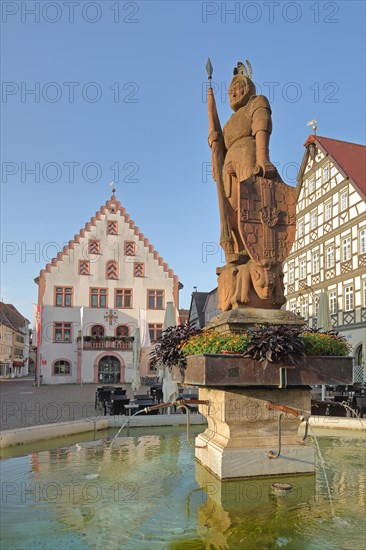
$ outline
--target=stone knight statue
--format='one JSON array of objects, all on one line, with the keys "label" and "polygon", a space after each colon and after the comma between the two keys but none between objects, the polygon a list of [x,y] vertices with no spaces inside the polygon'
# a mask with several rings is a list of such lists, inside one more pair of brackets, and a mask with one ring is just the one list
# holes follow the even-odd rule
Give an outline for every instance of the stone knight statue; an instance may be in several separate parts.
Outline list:
[{"label": "stone knight statue", "polygon": [[[220,214],[220,244],[225,254],[226,266],[217,269],[218,277],[219,308],[223,311],[244,307],[278,309],[285,303],[283,277],[281,265],[291,251],[295,235],[295,189],[285,184],[281,179],[269,156],[269,141],[272,130],[271,109],[266,97],[256,95],[256,89],[252,79],[252,66],[247,60],[247,68],[242,62],[238,62],[229,90],[229,101],[234,113],[222,129],[219,120],[213,90],[210,84],[207,95],[209,124],[208,140],[212,153],[213,176],[217,186]],[[208,76],[212,79],[212,66],[209,59],[207,66]]]}]

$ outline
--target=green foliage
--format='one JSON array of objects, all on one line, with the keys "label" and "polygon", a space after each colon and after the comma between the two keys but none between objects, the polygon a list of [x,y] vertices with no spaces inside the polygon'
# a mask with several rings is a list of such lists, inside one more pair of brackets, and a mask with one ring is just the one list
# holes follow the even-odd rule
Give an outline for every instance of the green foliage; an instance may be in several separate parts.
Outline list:
[{"label": "green foliage", "polygon": [[347,356],[350,352],[352,348],[346,339],[334,331],[326,332],[311,331],[308,329],[299,336],[304,343],[305,354],[311,356]]},{"label": "green foliage", "polygon": [[191,338],[182,345],[182,350],[185,355],[194,355],[206,353],[220,353],[224,351],[226,352],[243,353],[247,350],[249,342],[248,333],[231,333],[221,334],[212,330],[206,330],[201,333]]}]

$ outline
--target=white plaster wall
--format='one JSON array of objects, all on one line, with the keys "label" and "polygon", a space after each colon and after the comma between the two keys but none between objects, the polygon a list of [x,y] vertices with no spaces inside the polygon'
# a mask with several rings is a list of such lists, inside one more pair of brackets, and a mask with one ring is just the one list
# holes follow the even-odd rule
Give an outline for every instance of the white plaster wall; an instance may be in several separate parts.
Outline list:
[{"label": "white plaster wall", "polygon": [[[48,365],[41,365],[41,372],[45,383],[76,382],[77,376],[77,347],[76,338],[80,329],[80,308],[84,305],[83,322],[83,335],[89,335],[93,324],[103,324],[106,336],[114,336],[117,324],[128,324],[132,336],[138,323],[138,314],[139,308],[146,310],[148,323],[163,323],[166,303],[173,300],[174,280],[144,244],[135,233],[137,230],[132,228],[119,211],[112,213],[107,210],[91,227],[73,248],[45,274],[45,289],[43,300],[41,355]],[[53,322],[73,322],[73,343],[53,343]],[[54,307],[55,286],[73,287],[73,307]],[[83,353],[83,382],[94,382],[94,359],[102,350],[85,351]],[[115,291],[119,288],[133,288],[133,307],[129,309],[115,309]],[[91,287],[108,288],[107,308],[90,308],[90,291]],[[147,309],[147,289],[164,290],[164,309],[160,310]],[[51,376],[52,363],[58,359],[68,359],[72,365],[72,376]],[[132,367],[132,351],[114,350],[122,356],[126,367],[125,372],[126,382],[130,382],[133,376]],[[116,260],[119,264],[119,280],[106,279],[106,264],[108,260]],[[133,262],[145,262],[145,277],[133,277]],[[124,256],[124,241],[134,241],[136,245],[136,256]],[[89,240],[100,240],[101,255],[89,254],[88,249]],[[107,235],[107,220],[118,220],[118,236]],[[90,275],[79,275],[79,260],[90,260]],[[104,317],[110,308],[117,317],[111,326]],[[148,363],[148,356],[144,353],[141,368],[143,375]]]}]

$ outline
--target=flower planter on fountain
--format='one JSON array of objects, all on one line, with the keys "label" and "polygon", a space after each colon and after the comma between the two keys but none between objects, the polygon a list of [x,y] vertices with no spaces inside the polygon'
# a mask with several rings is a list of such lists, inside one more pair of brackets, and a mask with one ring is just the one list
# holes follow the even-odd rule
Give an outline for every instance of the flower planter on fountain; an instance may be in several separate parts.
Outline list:
[{"label": "flower planter on fountain", "polygon": [[[235,354],[202,354],[187,357],[187,367],[184,378],[184,384],[201,386],[224,387],[262,386],[277,387],[295,386],[352,384],[353,366],[353,357],[308,356],[298,365],[291,365],[285,362],[277,363],[269,363],[265,366],[263,362],[258,361]],[[286,383],[283,378],[284,368],[286,372]]]}]

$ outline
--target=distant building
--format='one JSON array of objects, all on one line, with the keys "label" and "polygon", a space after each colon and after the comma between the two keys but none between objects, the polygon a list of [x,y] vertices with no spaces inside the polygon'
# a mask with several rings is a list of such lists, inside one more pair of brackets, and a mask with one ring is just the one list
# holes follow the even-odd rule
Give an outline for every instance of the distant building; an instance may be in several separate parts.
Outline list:
[{"label": "distant building", "polygon": [[30,347],[29,344],[29,321],[11,304],[6,304],[2,302],[0,304],[0,376],[13,377],[25,376],[28,374],[29,352]]},{"label": "distant building", "polygon": [[208,292],[196,292],[198,291],[192,293],[190,306],[189,313],[189,322],[192,327],[199,329],[205,327],[205,321],[204,308],[208,294]]},{"label": "distant building", "polygon": [[285,279],[286,308],[304,317],[311,327],[317,327],[318,300],[320,291],[327,291],[333,326],[349,340],[356,358],[356,364],[360,364],[363,337],[366,326],[366,179],[365,171],[366,161],[366,147],[356,144],[313,135],[306,140],[306,148],[299,175],[298,185],[296,238],[292,251],[284,265]]},{"label": "distant building", "polygon": [[179,324],[185,325],[188,321],[189,315],[189,310],[187,309],[179,309],[178,316],[179,314]]},{"label": "distant building", "polygon": [[[64,248],[40,274],[36,281],[39,286],[39,304],[41,329],[38,333],[38,361],[43,381],[48,384],[69,383],[116,383],[131,382],[133,378],[133,364],[132,341],[138,324],[143,332],[146,328],[152,342],[162,333],[166,304],[172,301],[176,313],[179,306],[179,290],[182,286],[177,277],[142,233],[113,194],[111,198]],[[156,373],[150,366],[149,355],[151,347],[145,338],[142,349],[139,375],[144,376]]]},{"label": "distant building", "polygon": [[192,294],[188,320],[189,318],[190,325],[196,328],[204,328],[212,318],[221,313],[221,312],[218,308],[218,300],[217,287],[215,289],[209,292],[193,292]]}]

